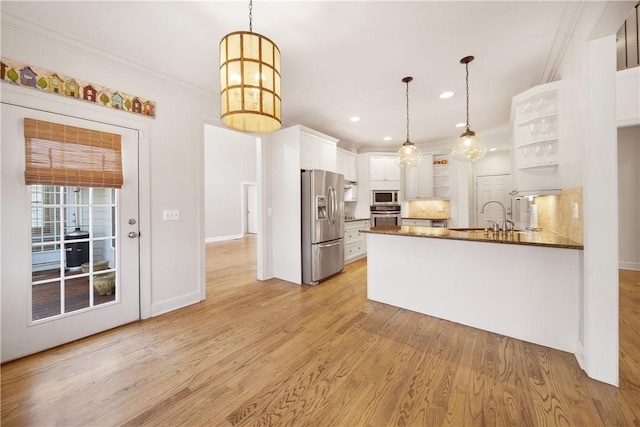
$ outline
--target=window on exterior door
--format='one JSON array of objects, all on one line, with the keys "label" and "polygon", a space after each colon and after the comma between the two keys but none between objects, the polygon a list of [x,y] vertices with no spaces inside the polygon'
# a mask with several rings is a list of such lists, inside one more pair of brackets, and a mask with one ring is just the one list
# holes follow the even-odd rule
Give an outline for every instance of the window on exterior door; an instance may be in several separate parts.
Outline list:
[{"label": "window on exterior door", "polygon": [[110,303],[119,302],[120,291],[117,282],[117,255],[118,193],[123,183],[120,135],[25,118],[24,125],[26,162],[25,183],[31,187],[31,243],[32,251],[31,318],[33,322],[60,317],[81,310],[88,310]]},{"label": "window on exterior door", "polygon": [[62,316],[79,310],[86,310],[119,300],[116,285],[116,272],[117,268],[116,247],[117,189],[31,185],[32,281],[31,285],[32,305],[32,321]]}]

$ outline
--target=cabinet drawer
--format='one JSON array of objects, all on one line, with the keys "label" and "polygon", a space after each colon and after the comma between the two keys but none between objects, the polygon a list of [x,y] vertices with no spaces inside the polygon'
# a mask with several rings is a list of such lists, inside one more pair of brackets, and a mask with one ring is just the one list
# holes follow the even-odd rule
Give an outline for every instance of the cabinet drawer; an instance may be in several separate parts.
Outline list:
[{"label": "cabinet drawer", "polygon": [[354,229],[352,230],[345,230],[344,240],[346,245],[357,242],[358,241],[363,240],[363,236],[362,235],[359,231],[359,229]]},{"label": "cabinet drawer", "polygon": [[349,244],[345,246],[345,260],[348,260],[360,257],[366,254],[366,241],[362,240],[364,241]]}]

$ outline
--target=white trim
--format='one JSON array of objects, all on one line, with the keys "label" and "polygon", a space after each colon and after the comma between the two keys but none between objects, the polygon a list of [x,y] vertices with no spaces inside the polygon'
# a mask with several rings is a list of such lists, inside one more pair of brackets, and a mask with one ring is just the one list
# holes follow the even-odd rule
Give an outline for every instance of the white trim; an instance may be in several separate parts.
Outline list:
[{"label": "white trim", "polygon": [[575,356],[579,364],[579,365],[583,371],[586,371],[586,365],[584,351],[584,347],[583,343],[579,340],[577,340],[576,343],[576,349]]},{"label": "white trim", "polygon": [[244,238],[244,234],[237,234],[233,235],[221,236],[207,238],[205,241],[206,243],[210,243],[224,241],[240,239]]},{"label": "white trim", "polygon": [[625,270],[629,270],[640,271],[640,263],[638,262],[630,262],[620,261],[619,264],[619,268]]},{"label": "white trim", "polygon": [[248,233],[248,223],[247,219],[248,209],[248,188],[255,185],[257,189],[257,183],[249,181],[241,181],[241,231],[243,235]]},{"label": "white trim", "polygon": [[188,294],[181,295],[178,297],[169,299],[153,304],[151,308],[151,316],[153,317],[169,312],[194,304],[200,302],[200,291],[198,290],[197,292],[193,292]]},{"label": "white trim", "polygon": [[[149,127],[146,122],[149,118],[139,117],[119,111],[112,111],[99,106],[81,103],[74,99],[69,99],[2,82],[2,89],[0,93],[0,100],[5,103],[53,113],[66,115],[136,130],[142,135],[146,136],[150,134]],[[140,319],[151,317],[151,238],[150,187],[149,139],[139,136],[139,169],[138,173],[139,181],[139,216],[138,220],[140,236],[139,240],[140,256],[139,266],[140,270]],[[64,106],[64,112],[60,111],[60,106]]]}]

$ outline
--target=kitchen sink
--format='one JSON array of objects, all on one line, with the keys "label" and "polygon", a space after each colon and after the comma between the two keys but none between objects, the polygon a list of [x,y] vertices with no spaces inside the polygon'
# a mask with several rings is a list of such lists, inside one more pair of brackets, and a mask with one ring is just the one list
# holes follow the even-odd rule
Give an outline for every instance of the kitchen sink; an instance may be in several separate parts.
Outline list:
[{"label": "kitchen sink", "polygon": [[484,228],[478,227],[470,227],[468,228],[450,228],[448,229],[452,231],[471,232],[475,232],[484,231]]}]

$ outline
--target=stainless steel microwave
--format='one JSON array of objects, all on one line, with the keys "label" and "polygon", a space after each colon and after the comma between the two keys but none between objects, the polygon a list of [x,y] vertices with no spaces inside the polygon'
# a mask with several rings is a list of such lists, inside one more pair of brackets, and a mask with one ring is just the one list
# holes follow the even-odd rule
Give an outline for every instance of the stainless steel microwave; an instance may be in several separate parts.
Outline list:
[{"label": "stainless steel microwave", "polygon": [[371,190],[371,206],[388,205],[399,205],[399,192],[396,190]]}]

